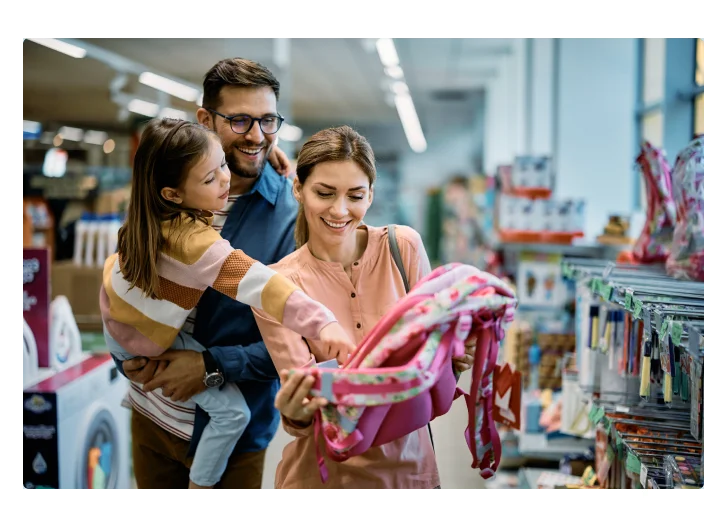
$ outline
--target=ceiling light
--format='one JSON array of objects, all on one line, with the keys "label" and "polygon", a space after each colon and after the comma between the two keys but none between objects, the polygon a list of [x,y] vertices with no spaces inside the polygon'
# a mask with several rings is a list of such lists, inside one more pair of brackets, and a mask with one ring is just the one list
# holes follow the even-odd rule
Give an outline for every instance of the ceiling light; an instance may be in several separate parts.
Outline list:
[{"label": "ceiling light", "polygon": [[53,144],[55,147],[59,147],[63,142],[63,138],[58,134],[56,135],[55,135],[53,140]]},{"label": "ceiling light", "polygon": [[90,144],[98,145],[102,145],[106,142],[108,138],[108,133],[101,131],[87,130],[83,138],[83,141]]},{"label": "ceiling light", "polygon": [[57,39],[26,39],[34,42],[54,50],[65,54],[75,58],[82,58],[86,56],[86,50],[77,46],[72,45]]},{"label": "ceiling light", "polygon": [[386,67],[399,66],[399,59],[392,39],[377,39],[376,46],[382,64]]},{"label": "ceiling light", "polygon": [[282,140],[292,142],[297,142],[302,138],[303,132],[301,128],[288,124],[284,122],[281,127],[278,133],[278,137]]},{"label": "ceiling light", "polygon": [[385,71],[386,75],[394,79],[402,79],[404,75],[402,68],[399,66],[392,66],[385,68]]},{"label": "ceiling light", "polygon": [[422,153],[427,149],[427,145],[410,93],[395,96],[396,107],[405,133],[410,146],[415,153]]},{"label": "ceiling light", "polygon": [[186,112],[168,107],[164,107],[159,113],[159,118],[170,118],[182,120],[187,121],[188,119],[188,115]]},{"label": "ceiling light", "polygon": [[196,104],[200,107],[202,107],[203,103],[203,94],[201,93],[198,98],[196,102]]},{"label": "ceiling light", "polygon": [[159,105],[138,99],[133,99],[128,103],[127,107],[129,111],[149,117],[155,117],[159,112]]},{"label": "ceiling light", "polygon": [[41,131],[41,123],[27,120],[23,120],[23,132],[31,134],[39,134]]},{"label": "ceiling light", "polygon": [[109,154],[113,152],[115,148],[116,145],[114,140],[110,139],[109,139],[104,143],[103,148],[105,154]]},{"label": "ceiling light", "polygon": [[59,129],[58,133],[62,138],[66,140],[78,142],[82,140],[84,135],[84,130],[77,128],[64,126]]},{"label": "ceiling light", "polygon": [[408,87],[406,83],[401,81],[397,81],[393,83],[391,88],[393,92],[397,95],[401,95],[410,93]]},{"label": "ceiling light", "polygon": [[197,89],[150,72],[143,72],[139,77],[140,84],[141,83],[180,98],[184,100],[193,102],[197,101],[200,95],[200,91]]}]

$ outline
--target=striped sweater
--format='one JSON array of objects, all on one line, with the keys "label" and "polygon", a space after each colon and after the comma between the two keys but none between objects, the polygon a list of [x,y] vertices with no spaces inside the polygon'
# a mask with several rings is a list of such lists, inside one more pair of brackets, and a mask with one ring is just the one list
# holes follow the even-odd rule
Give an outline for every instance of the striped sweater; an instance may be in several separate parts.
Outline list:
[{"label": "striped sweater", "polygon": [[100,302],[102,318],[110,335],[133,355],[150,357],[157,356],[169,348],[207,287],[211,287],[249,306],[263,310],[284,326],[307,338],[318,339],[321,330],[336,319],[332,313],[321,304],[311,299],[286,278],[234,248],[212,227],[213,217],[212,212],[204,222],[191,219],[183,213],[179,221],[166,221],[161,226],[166,242],[157,260],[157,269],[159,277],[158,299],[148,298],[137,286],[131,289],[121,272],[119,255],[115,254],[107,259],[104,266]]}]

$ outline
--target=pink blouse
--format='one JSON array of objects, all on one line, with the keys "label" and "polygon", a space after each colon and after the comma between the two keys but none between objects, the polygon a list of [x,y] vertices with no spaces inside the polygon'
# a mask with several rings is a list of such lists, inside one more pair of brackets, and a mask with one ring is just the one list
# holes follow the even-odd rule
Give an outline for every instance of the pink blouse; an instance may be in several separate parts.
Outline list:
[{"label": "pink blouse", "polygon": [[[388,310],[405,294],[402,277],[395,265],[390,251],[387,228],[359,226],[368,230],[368,245],[360,259],[352,265],[351,280],[340,263],[322,261],[313,256],[306,245],[271,267],[288,278],[312,298],[321,302],[328,307],[355,342],[359,343]],[[323,485],[319,474],[312,425],[301,430],[283,418],[284,429],[295,438],[284,448],[283,457],[277,468],[275,483],[276,488],[355,488],[430,489],[439,486],[439,476],[435,457],[427,428],[423,428],[393,442],[371,449],[340,464],[325,457],[330,479]],[[308,365],[328,359],[320,355],[318,341],[309,341],[310,350],[302,337],[281,325],[262,312],[255,310],[255,316],[267,348],[278,371]],[[431,270],[428,258],[419,234],[409,227],[399,225],[396,231],[400,251],[411,287]]]}]

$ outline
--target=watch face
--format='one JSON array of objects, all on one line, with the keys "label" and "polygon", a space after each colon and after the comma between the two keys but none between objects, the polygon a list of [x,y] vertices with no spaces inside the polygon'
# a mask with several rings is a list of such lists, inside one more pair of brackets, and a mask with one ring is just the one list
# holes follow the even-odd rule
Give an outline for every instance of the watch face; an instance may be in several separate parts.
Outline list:
[{"label": "watch face", "polygon": [[210,388],[217,387],[223,384],[224,380],[223,376],[218,371],[213,373],[207,374],[204,381],[206,386]]}]

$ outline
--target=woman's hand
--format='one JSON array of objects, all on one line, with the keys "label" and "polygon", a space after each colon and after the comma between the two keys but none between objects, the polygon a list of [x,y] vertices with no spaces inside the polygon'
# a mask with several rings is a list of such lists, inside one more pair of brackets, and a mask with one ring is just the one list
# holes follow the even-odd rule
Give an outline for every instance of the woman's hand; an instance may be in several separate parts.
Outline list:
[{"label": "woman's hand", "polygon": [[465,342],[465,355],[457,358],[453,358],[453,367],[456,373],[461,373],[468,370],[473,366],[475,353],[476,352],[477,336],[470,336]]},{"label": "woman's hand", "polygon": [[319,409],[327,404],[327,400],[323,398],[310,398],[310,391],[315,381],[312,375],[305,376],[303,373],[297,372],[290,376],[288,371],[282,371],[281,376],[282,386],[275,398],[275,408],[293,424],[300,427],[306,427],[311,424],[315,413]]},{"label": "woman's hand", "polygon": [[282,176],[287,177],[292,171],[292,167],[290,162],[288,158],[284,152],[276,145],[272,149],[268,157],[268,160],[274,169]]}]

